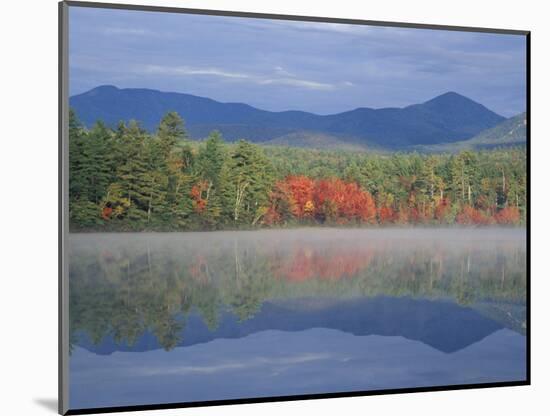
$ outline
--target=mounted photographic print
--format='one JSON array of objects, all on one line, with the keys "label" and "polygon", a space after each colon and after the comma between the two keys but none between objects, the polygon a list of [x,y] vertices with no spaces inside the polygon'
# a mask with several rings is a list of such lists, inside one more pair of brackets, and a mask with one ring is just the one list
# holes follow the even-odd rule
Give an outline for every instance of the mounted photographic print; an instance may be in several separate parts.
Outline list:
[{"label": "mounted photographic print", "polygon": [[501,386],[529,385],[529,32],[495,29],[471,28],[92,3],[61,2],[60,15],[60,413],[69,414]]}]

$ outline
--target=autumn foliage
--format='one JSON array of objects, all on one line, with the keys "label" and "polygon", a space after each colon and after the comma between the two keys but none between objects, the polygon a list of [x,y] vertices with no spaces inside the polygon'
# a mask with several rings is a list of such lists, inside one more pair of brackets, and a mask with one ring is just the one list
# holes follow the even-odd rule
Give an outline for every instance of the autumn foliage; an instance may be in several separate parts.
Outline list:
[{"label": "autumn foliage", "polygon": [[336,178],[324,179],[315,181],[305,176],[289,176],[285,180],[277,182],[270,196],[271,205],[264,219],[264,223],[271,224],[281,222],[290,219],[314,219],[321,222],[333,222],[341,224],[353,221],[373,224],[376,220],[376,207],[373,198],[367,191],[363,190],[355,183],[350,183]]},{"label": "autumn foliage", "polygon": [[354,220],[367,223],[373,223],[376,219],[376,208],[373,199],[369,193],[363,190],[355,183],[347,183],[339,179],[334,178],[326,180],[321,180],[316,183],[314,191],[314,203],[317,208],[317,213],[319,217],[325,220],[334,220],[339,223],[344,223],[350,220]]},{"label": "autumn foliage", "polygon": [[313,199],[315,188],[315,183],[312,179],[305,176],[290,176],[284,181],[282,181],[282,187],[289,192],[289,196],[293,202],[294,211],[297,217],[300,218],[311,217],[314,213],[314,208]]},{"label": "autumn foliage", "polygon": [[193,205],[195,212],[199,213],[203,211],[207,207],[208,197],[204,195],[207,193],[209,188],[209,184],[205,181],[201,181],[194,185],[191,190],[190,195],[193,201]]},{"label": "autumn foliage", "polygon": [[381,208],[380,206],[378,217],[379,215],[379,221],[381,224],[385,224],[394,222],[396,218],[396,213],[391,206],[382,206]]},{"label": "autumn foliage", "polygon": [[[438,198],[432,203],[424,201],[420,203],[411,195],[407,203],[402,203],[397,206],[387,201],[382,201],[378,207],[370,193],[354,182],[346,182],[337,178],[333,178],[314,180],[305,176],[290,176],[283,180],[276,182],[270,194],[270,204],[261,222],[265,225],[284,224],[290,221],[313,221],[320,223],[346,224],[351,223],[374,224],[438,224],[454,223],[470,226],[488,225],[492,224],[515,225],[520,224],[521,216],[519,209],[515,207],[507,207],[497,210],[494,206],[489,209],[484,209],[465,204],[454,210],[452,201],[446,197]],[[307,260],[300,263],[307,264]]]},{"label": "autumn foliage", "polygon": [[451,207],[450,200],[447,198],[441,198],[438,202],[436,206],[434,214],[435,218],[439,223],[444,222],[445,219],[449,213]]},{"label": "autumn foliage", "polygon": [[104,220],[108,220],[110,217],[113,211],[114,210],[110,207],[106,206],[102,209],[102,217]]},{"label": "autumn foliage", "polygon": [[493,219],[489,216],[482,212],[482,211],[468,205],[465,205],[462,209],[457,215],[456,220],[457,223],[463,225],[486,225],[492,223]]},{"label": "autumn foliage", "polygon": [[520,221],[520,213],[518,207],[506,207],[496,213],[494,217],[496,222],[499,224],[508,225],[518,224]]}]

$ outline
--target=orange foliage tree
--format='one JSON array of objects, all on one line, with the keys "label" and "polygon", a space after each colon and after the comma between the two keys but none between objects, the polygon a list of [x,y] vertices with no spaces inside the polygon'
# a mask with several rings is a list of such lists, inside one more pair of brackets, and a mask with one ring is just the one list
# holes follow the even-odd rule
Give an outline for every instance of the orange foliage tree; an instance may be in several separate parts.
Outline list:
[{"label": "orange foliage tree", "polygon": [[465,205],[462,209],[457,215],[456,220],[457,223],[463,225],[486,225],[492,223],[492,218],[488,216],[480,210],[478,210],[469,205]]},{"label": "orange foliage tree", "polygon": [[199,213],[203,212],[207,205],[208,201],[208,196],[203,194],[208,193],[209,185],[207,181],[203,180],[194,185],[191,190],[190,194],[193,201],[193,205],[195,212]]},{"label": "orange foliage tree", "polygon": [[[338,178],[314,180],[307,176],[289,176],[283,180],[276,182],[270,193],[270,205],[263,219],[265,225],[286,223],[290,220],[302,221],[306,219],[343,224],[353,221],[370,224],[375,223],[418,224],[434,222],[443,223],[455,222],[462,225],[487,225],[496,223],[513,225],[520,224],[521,214],[517,207],[507,207],[496,212],[496,207],[478,200],[474,206],[468,205],[453,204],[449,197],[437,197],[434,202],[424,199],[419,200],[415,194],[411,192],[406,202],[402,201],[396,208],[391,196],[380,196],[378,208],[370,193],[363,189],[355,182],[347,182]],[[194,187],[192,193],[195,199],[195,210],[204,209],[201,195],[205,192],[199,184]],[[457,214],[455,209],[460,209]]]},{"label": "orange foliage tree", "polygon": [[315,183],[312,179],[305,176],[288,176],[285,181],[285,190],[288,190],[290,196],[295,204],[295,214],[298,218],[311,217],[314,212],[313,196]]},{"label": "orange foliage tree", "polygon": [[108,220],[110,217],[113,211],[113,208],[109,206],[105,206],[102,210],[102,217],[104,220]]},{"label": "orange foliage tree", "polygon": [[439,222],[444,222],[444,221],[450,210],[451,206],[450,200],[447,198],[441,198],[438,202],[435,209],[434,215],[435,219]]},{"label": "orange foliage tree", "polygon": [[495,221],[499,224],[508,225],[514,225],[520,223],[520,213],[518,207],[505,207],[496,213],[494,216]]},{"label": "orange foliage tree", "polygon": [[390,223],[394,222],[396,218],[396,214],[392,207],[390,206],[381,206],[379,210],[379,222],[382,224]]},{"label": "orange foliage tree", "polygon": [[315,186],[313,197],[317,216],[325,220],[334,220],[340,223],[353,219],[364,222],[373,223],[376,219],[376,209],[374,201],[370,193],[361,189],[356,183],[347,183],[339,179],[333,178],[318,181]]}]

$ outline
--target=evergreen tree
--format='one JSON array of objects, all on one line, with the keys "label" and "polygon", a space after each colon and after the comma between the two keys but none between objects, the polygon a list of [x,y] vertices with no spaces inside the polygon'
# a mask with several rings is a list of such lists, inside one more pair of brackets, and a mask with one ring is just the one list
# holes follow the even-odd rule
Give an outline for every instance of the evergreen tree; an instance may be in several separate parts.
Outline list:
[{"label": "evergreen tree", "polygon": [[271,165],[260,148],[246,141],[240,140],[228,161],[227,180],[224,195],[234,223],[256,224],[267,211],[269,204],[268,195],[274,181],[274,174]]},{"label": "evergreen tree", "polygon": [[183,119],[179,116],[177,112],[169,112],[162,118],[158,128],[157,135],[161,145],[161,149],[166,159],[177,143],[187,138]]}]

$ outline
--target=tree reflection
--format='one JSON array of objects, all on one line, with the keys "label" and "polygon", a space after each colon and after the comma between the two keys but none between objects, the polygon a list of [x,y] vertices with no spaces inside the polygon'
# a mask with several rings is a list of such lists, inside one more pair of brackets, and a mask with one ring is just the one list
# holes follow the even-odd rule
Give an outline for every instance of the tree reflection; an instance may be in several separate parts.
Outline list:
[{"label": "tree reflection", "polygon": [[[208,328],[213,331],[219,326],[221,310],[229,310],[242,322],[254,316],[268,299],[329,297],[338,298],[381,295],[398,297],[405,296],[436,299],[451,298],[463,306],[483,302],[524,304],[526,293],[526,260],[524,243],[511,241],[443,244],[439,242],[356,241],[352,239],[340,241],[336,244],[330,240],[301,239],[270,241],[252,238],[210,238],[207,243],[197,240],[198,235],[181,238],[155,238],[144,236],[93,236],[79,235],[71,241],[70,264],[70,315],[71,345],[78,340],[77,334],[86,334],[93,343],[99,344],[105,336],[112,336],[115,342],[132,345],[146,332],[150,332],[167,351],[181,343],[187,318],[192,311],[198,313]],[[491,313],[500,314],[494,307]]]}]

